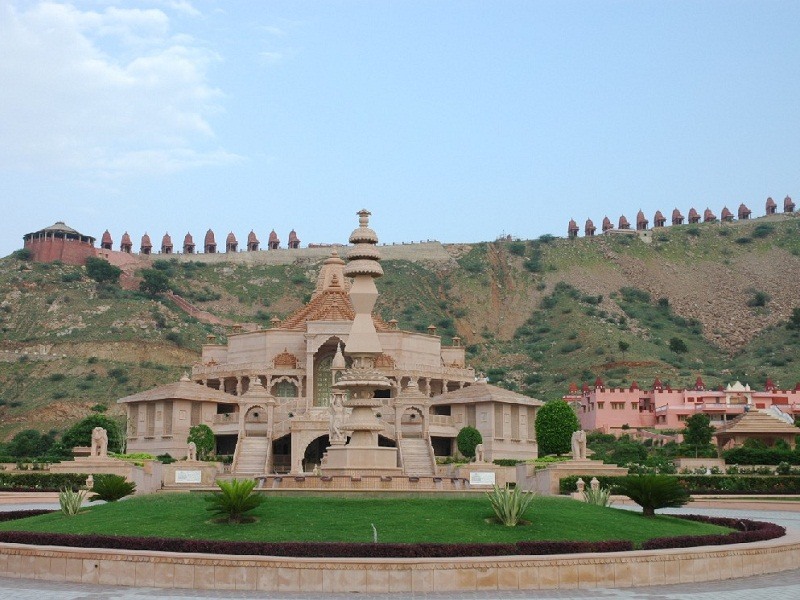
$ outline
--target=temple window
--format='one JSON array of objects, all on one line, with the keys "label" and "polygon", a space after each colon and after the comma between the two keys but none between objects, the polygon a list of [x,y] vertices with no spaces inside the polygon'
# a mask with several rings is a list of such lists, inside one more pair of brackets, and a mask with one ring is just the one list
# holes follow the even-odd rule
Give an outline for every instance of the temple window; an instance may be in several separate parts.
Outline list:
[{"label": "temple window", "polygon": [[331,365],[333,357],[329,355],[318,360],[315,367],[314,378],[314,406],[329,406],[330,404],[332,377]]},{"label": "temple window", "polygon": [[275,396],[281,398],[293,398],[297,397],[297,386],[293,383],[289,381],[281,381],[276,384],[275,389]]}]

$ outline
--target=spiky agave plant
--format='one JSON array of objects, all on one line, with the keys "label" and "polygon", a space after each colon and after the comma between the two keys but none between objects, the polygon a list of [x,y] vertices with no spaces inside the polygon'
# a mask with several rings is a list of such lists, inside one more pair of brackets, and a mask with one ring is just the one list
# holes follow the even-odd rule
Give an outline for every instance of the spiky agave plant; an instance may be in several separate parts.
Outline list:
[{"label": "spiky agave plant", "polygon": [[62,488],[59,493],[59,502],[61,510],[66,516],[75,516],[79,511],[86,496],[86,490],[81,490],[75,491],[69,488]]},{"label": "spiky agave plant", "polygon": [[255,480],[241,480],[233,479],[229,481],[217,481],[220,491],[206,497],[208,504],[207,509],[213,514],[221,518],[225,518],[228,523],[241,523],[244,513],[251,511],[264,502],[264,497],[258,494],[254,494]]},{"label": "spiky agave plant", "polygon": [[526,492],[517,487],[511,488],[507,486],[501,488],[495,484],[492,492],[487,492],[487,496],[498,519],[503,525],[511,527],[518,525],[523,515],[534,498],[534,492]]},{"label": "spiky agave plant", "polygon": [[609,506],[611,499],[611,489],[609,488],[598,487],[597,489],[585,489],[583,493],[585,503],[605,507]]}]

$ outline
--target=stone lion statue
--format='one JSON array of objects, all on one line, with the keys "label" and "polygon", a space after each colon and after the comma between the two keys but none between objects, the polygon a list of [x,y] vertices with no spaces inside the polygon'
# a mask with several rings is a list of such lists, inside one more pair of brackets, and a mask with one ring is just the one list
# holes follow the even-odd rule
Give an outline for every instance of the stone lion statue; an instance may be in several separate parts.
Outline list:
[{"label": "stone lion statue", "polygon": [[107,457],[108,449],[108,438],[107,431],[103,428],[98,426],[92,430],[91,443],[91,450],[90,455],[93,457],[98,457],[103,458]]},{"label": "stone lion statue", "polygon": [[197,448],[195,442],[189,442],[187,448],[187,458],[186,456],[187,461],[197,461]]}]

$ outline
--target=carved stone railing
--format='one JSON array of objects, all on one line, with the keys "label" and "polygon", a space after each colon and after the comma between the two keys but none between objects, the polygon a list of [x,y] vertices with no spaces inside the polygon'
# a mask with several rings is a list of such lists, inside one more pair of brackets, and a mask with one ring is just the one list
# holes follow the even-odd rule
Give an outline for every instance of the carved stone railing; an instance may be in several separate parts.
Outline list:
[{"label": "carved stone railing", "polygon": [[453,416],[443,415],[430,415],[428,417],[430,426],[455,427],[455,421]]}]

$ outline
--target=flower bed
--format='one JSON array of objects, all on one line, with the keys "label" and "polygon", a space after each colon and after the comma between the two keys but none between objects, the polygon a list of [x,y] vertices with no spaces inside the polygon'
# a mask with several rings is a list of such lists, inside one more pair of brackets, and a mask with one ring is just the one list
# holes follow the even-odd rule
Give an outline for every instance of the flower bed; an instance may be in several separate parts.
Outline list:
[{"label": "flower bed", "polygon": [[[427,543],[411,544],[383,543],[379,544],[332,542],[238,542],[190,539],[72,534],[14,531],[0,532],[0,542],[45,546],[63,546],[83,548],[96,548],[238,555],[319,558],[429,558],[567,554],[578,553],[605,553],[635,550],[633,543],[627,540],[612,540],[597,542],[573,541],[525,541],[503,544],[447,544]],[[731,519],[688,515],[683,518],[737,529],[729,534],[656,538],[643,542],[642,549],[676,548],[749,542],[773,539],[785,535],[785,528],[773,524],[742,519]],[[24,518],[53,511],[14,511],[1,514],[0,521]]]}]

